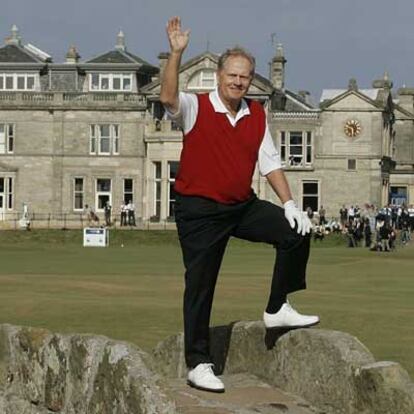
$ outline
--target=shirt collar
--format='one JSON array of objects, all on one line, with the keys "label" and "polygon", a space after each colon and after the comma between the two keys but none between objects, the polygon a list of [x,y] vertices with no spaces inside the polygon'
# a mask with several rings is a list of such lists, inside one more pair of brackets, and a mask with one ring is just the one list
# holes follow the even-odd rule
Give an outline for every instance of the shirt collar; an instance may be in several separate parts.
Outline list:
[{"label": "shirt collar", "polygon": [[[209,93],[209,97],[210,101],[214,108],[215,112],[222,113],[230,114],[230,112],[226,107],[222,101],[219,95],[218,90],[216,87],[214,90]],[[240,119],[242,117],[246,115],[250,115],[250,110],[248,105],[245,99],[242,99],[241,103],[240,108],[236,116],[236,119]]]}]

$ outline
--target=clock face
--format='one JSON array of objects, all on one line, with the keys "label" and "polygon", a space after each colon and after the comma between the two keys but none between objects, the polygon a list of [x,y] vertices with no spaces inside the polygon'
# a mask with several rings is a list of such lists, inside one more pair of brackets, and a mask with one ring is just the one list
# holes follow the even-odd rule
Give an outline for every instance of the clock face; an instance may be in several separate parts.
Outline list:
[{"label": "clock face", "polygon": [[359,135],[361,131],[361,126],[360,122],[354,119],[347,121],[344,126],[344,130],[345,134],[349,137],[355,137]]}]

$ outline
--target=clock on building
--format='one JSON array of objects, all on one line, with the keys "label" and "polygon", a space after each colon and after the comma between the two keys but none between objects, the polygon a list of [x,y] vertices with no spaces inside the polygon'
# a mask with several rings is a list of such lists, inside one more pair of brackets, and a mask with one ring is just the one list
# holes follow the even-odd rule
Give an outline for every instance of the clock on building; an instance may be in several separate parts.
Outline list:
[{"label": "clock on building", "polygon": [[354,119],[351,119],[346,122],[344,126],[344,130],[345,134],[349,137],[355,137],[359,135],[361,131],[361,125],[359,121]]}]

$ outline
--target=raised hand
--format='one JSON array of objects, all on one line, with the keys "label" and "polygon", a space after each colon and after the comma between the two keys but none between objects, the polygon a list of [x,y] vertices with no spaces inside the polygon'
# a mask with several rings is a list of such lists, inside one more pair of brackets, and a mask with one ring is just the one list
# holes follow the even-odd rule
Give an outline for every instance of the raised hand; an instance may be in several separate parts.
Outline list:
[{"label": "raised hand", "polygon": [[171,50],[171,52],[183,52],[187,46],[189,42],[189,38],[190,30],[183,31],[181,27],[181,18],[177,16],[170,19],[169,20],[166,28]]}]

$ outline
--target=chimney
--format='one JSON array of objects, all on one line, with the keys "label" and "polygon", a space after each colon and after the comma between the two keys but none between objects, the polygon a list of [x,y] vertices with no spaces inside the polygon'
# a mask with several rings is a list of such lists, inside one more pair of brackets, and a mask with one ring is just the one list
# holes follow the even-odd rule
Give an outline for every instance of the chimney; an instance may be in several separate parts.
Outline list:
[{"label": "chimney", "polygon": [[402,88],[398,89],[397,94],[398,104],[408,111],[413,112],[414,110],[414,88],[408,88],[404,86]]},{"label": "chimney", "polygon": [[283,46],[281,43],[277,43],[276,53],[272,60],[270,64],[270,79],[273,86],[277,89],[283,89],[284,87],[285,68],[286,60],[284,54]]},{"label": "chimney", "polygon": [[14,24],[11,29],[11,36],[10,36],[5,39],[5,43],[8,45],[22,46],[21,45],[21,37],[19,33],[19,30],[15,24]]},{"label": "chimney", "polygon": [[72,45],[71,45],[66,55],[66,64],[76,64],[79,62],[80,56],[77,51],[76,46]]},{"label": "chimney", "polygon": [[125,36],[121,29],[117,36],[117,40],[116,47],[115,45],[116,50],[123,51],[123,52],[126,51],[125,40]]},{"label": "chimney", "polygon": [[372,87],[378,89],[392,89],[393,86],[393,82],[391,81],[389,77],[389,74],[386,70],[383,77],[383,79],[374,80],[372,84]]},{"label": "chimney", "polygon": [[160,70],[159,74],[159,78],[162,79],[162,75],[163,75],[166,64],[169,57],[169,52],[161,52],[158,56],[159,62],[159,66]]},{"label": "chimney", "polygon": [[356,79],[352,78],[349,81],[348,86],[348,90],[357,91],[358,91],[358,87]]}]

